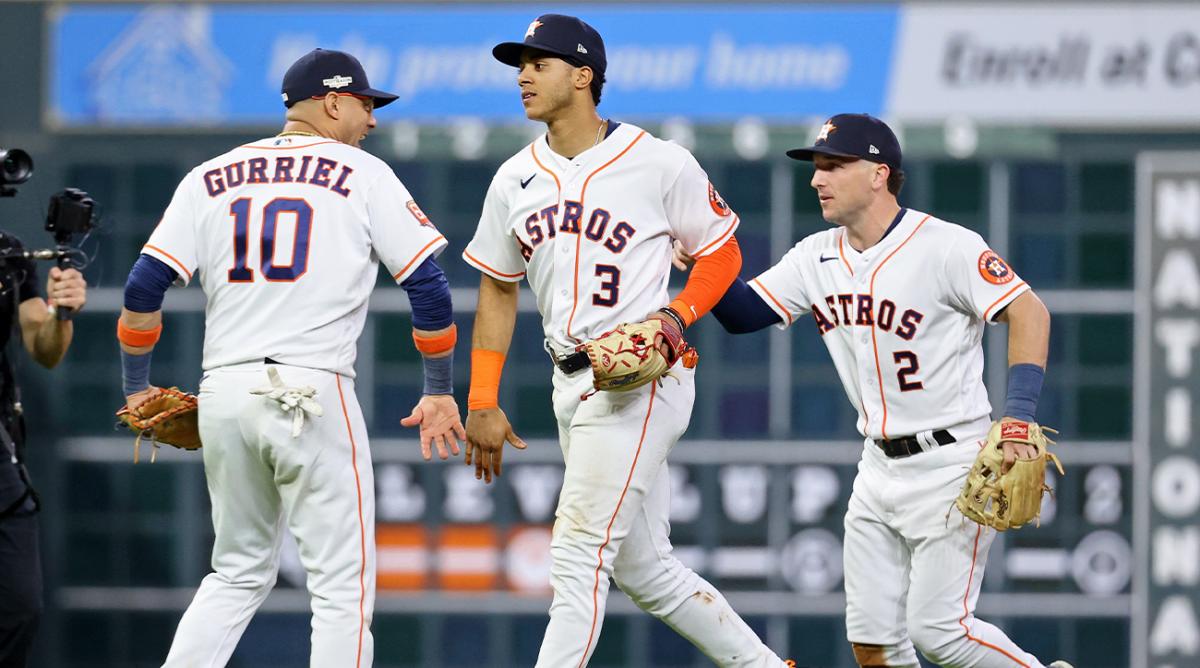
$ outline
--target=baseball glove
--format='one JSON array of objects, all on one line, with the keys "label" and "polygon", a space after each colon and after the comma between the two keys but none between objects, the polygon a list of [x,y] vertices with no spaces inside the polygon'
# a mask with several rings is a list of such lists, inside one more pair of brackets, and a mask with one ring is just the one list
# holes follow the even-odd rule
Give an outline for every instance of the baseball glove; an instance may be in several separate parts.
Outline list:
[{"label": "baseball glove", "polygon": [[[963,515],[978,523],[1001,531],[1022,526],[1039,518],[1043,493],[1053,490],[1045,484],[1045,472],[1048,460],[1053,462],[1061,476],[1065,473],[1056,455],[1048,451],[1048,445],[1053,443],[1044,432],[1058,433],[1035,423],[1009,421],[992,423],[986,443],[980,451],[955,504]],[[1018,458],[1006,473],[1001,474],[1004,457],[1001,444],[1006,441],[1030,444],[1037,450],[1036,455],[1030,459]]]},{"label": "baseball glove", "polygon": [[158,444],[163,443],[186,450],[197,450],[202,446],[198,429],[198,402],[196,396],[173,387],[169,388],[155,388],[150,398],[132,410],[126,406],[117,411],[116,416],[119,421],[137,434],[134,451],[134,463],[139,461],[140,441],[148,437],[153,443],[151,462],[155,462]]},{"label": "baseball glove", "polygon": [[[666,375],[678,359],[688,353],[694,358],[694,350],[688,347],[679,329],[672,324],[658,318],[652,318],[640,323],[626,323],[597,339],[583,343],[576,348],[587,352],[593,371],[593,384],[596,390],[619,391],[628,391],[657,380]],[[665,357],[659,344],[665,342],[669,354]]]}]

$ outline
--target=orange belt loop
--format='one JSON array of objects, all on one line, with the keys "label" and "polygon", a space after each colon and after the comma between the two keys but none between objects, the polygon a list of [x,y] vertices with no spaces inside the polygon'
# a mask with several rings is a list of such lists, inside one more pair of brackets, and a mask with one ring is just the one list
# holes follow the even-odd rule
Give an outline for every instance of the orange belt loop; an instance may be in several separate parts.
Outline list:
[{"label": "orange belt loop", "polygon": [[143,330],[137,330],[128,327],[118,318],[117,329],[117,337],[120,342],[132,347],[144,347],[154,345],[160,338],[162,330],[162,323],[153,329]]}]

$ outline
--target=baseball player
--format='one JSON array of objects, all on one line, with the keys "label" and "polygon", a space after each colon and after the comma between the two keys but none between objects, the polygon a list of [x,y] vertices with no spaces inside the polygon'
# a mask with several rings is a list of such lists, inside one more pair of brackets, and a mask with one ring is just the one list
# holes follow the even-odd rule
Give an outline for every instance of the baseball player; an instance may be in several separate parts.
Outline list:
[{"label": "baseball player", "polygon": [[[1033,422],[1047,358],[1050,318],[1046,308],[1025,282],[973,231],[897,204],[904,178],[899,142],[885,123],[868,115],[840,114],[824,123],[813,146],[788,151],[789,157],[816,163],[812,181],[825,219],[835,227],[804,238],[773,267],[747,283],[738,278],[712,312],[733,333],[753,332],[773,324],[785,328],[810,312],[854,407],[865,443],[845,521],[844,551],[848,638],[859,666],[919,666],[914,646],[938,665],[1005,668],[1043,666],[994,626],[974,617],[987,552],[995,534],[965,520],[952,506],[991,426],[991,406],[982,380],[984,324],[1008,323],[1010,377],[1003,421]],[[1034,454],[1026,444],[1004,442],[1005,466]],[[1068,668],[1067,662],[1057,661],[1050,666]]]},{"label": "baseball player", "polygon": [[281,87],[288,118],[281,134],[240,146],[195,168],[184,179],[129,275],[118,330],[128,406],[135,407],[157,391],[148,382],[150,352],[162,329],[161,302],[169,283],[187,284],[197,274],[208,300],[198,420],[215,530],[212,567],[180,623],[165,666],[218,666],[226,664],[249,620],[275,584],[284,525],[295,535],[313,603],[311,666],[370,666],[373,655],[371,624],[375,589],[374,494],[372,466],[365,424],[354,391],[354,359],[379,261],[408,293],[413,309],[414,339],[426,363],[424,395],[403,425],[419,426],[425,459],[435,445],[444,460],[465,436],[451,392],[451,364],[455,333],[447,281],[433,258],[447,244],[387,165],[359,148],[359,142],[376,124],[372,111],[397,97],[371,88],[360,62],[347,53],[317,49],[298,59],[286,73]]},{"label": "baseball player", "polygon": [[[665,458],[688,424],[694,397],[694,370],[677,364],[672,377],[623,393],[593,392],[591,364],[576,346],[626,323],[658,318],[677,335],[710,309],[736,275],[741,261],[734,233],[739,219],[722,200],[691,153],[630,124],[601,119],[596,110],[602,91],[606,61],[603,39],[592,27],[575,17],[546,14],[530,23],[523,42],[500,43],[492,52],[498,60],[518,68],[517,82],[527,118],[547,124],[548,132],[502,164],[490,185],[477,231],[462,256],[482,273],[473,342],[467,460],[487,482],[500,473],[504,441],[525,448],[496,400],[503,362],[514,330],[519,280],[526,277],[542,314],[546,348],[553,360],[553,402],[566,468],[553,531],[551,581],[555,594],[537,665],[552,668],[585,666],[592,654],[602,626],[610,576],[644,610],[663,620],[722,666],[783,666],[716,589],[674,558],[668,536],[669,479]],[[672,300],[667,292],[672,237],[700,259],[685,289]]]}]

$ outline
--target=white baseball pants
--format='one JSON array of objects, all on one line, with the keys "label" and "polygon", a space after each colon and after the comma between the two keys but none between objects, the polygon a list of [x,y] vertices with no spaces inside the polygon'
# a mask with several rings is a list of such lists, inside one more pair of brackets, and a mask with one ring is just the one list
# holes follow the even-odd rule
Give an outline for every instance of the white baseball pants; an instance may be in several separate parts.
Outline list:
[{"label": "white baseball pants", "polygon": [[1019,648],[1000,629],[974,617],[988,551],[995,534],[964,518],[953,504],[978,453],[979,446],[986,439],[987,421],[951,429],[958,442],[897,460],[889,458],[870,440],[866,440],[845,519],[844,547],[847,638],[852,643],[882,646],[886,666],[918,667],[914,646],[929,660],[941,666],[983,668],[1029,668],[1043,666],[1035,657]]},{"label": "white baseball pants", "polygon": [[292,416],[266,397],[251,395],[249,390],[269,384],[264,363],[229,366],[209,372],[200,384],[199,423],[215,533],[211,574],[206,576],[181,620],[164,667],[208,668],[226,665],[250,619],[276,582],[281,537],[286,525],[296,538],[312,601],[311,667],[370,667],[373,659],[373,639],[370,630],[375,593],[374,484],[367,434],[351,380],[330,372],[282,365],[276,366],[285,385],[315,387],[324,416],[307,418],[299,438],[291,438]]},{"label": "white baseball pants", "polygon": [[568,376],[555,369],[553,400],[566,467],[553,531],[551,581],[554,592],[549,621],[536,665],[541,668],[585,667],[595,647],[603,622],[610,575],[640,608],[664,621],[720,666],[756,667],[785,665],[769,650],[715,588],[673,557],[669,536],[670,485],[665,458],[688,425],[694,397],[694,371],[677,367],[659,388],[656,383],[628,392],[598,392],[581,401],[581,395],[592,390],[591,374],[585,371]]}]

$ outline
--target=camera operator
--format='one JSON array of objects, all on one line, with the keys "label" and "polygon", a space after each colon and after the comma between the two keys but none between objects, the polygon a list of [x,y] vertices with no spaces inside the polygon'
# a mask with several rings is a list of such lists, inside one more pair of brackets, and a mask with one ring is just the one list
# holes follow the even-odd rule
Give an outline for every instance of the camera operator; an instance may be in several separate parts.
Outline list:
[{"label": "camera operator", "polygon": [[51,267],[46,285],[47,301],[38,294],[35,261],[18,256],[24,248],[16,238],[0,232],[0,429],[0,561],[0,668],[25,667],[42,611],[42,576],[37,522],[38,500],[24,466],[25,437],[19,388],[12,369],[16,346],[10,344],[18,324],[22,346],[36,362],[47,369],[55,367],[63,357],[72,340],[73,330],[72,320],[55,317],[58,309],[80,309],[86,303],[86,282],[78,269]]}]

